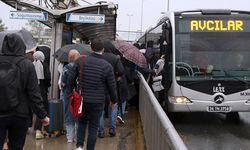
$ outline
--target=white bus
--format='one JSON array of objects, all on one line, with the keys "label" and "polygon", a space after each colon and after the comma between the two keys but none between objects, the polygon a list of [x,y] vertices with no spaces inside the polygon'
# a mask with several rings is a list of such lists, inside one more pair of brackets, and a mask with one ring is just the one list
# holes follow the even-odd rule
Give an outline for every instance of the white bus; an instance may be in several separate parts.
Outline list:
[{"label": "white bus", "polygon": [[139,38],[138,43],[147,45],[148,42],[153,42],[155,51],[159,50],[162,54],[166,54],[165,67],[164,65],[165,77],[165,89],[166,95],[165,99],[167,103],[167,111],[172,112],[245,112],[250,111],[250,12],[243,11],[223,10],[196,10],[192,11],[170,12],[165,14],[160,20],[156,26],[146,31],[144,35]]}]

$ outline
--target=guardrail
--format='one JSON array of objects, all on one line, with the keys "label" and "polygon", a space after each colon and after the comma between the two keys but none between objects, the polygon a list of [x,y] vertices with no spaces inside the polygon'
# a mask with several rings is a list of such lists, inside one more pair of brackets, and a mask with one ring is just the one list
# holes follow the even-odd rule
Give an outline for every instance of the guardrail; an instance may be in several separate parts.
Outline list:
[{"label": "guardrail", "polygon": [[139,100],[139,108],[144,134],[144,135],[146,142],[146,146],[148,150],[187,150],[187,148],[175,129],[164,111],[158,102],[149,86],[148,85],[141,73],[137,73],[140,79]]}]

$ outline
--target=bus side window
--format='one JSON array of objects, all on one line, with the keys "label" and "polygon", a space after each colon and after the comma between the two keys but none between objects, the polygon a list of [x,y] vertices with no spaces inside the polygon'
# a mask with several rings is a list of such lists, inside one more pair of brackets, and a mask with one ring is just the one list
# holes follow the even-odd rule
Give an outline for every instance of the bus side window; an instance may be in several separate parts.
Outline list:
[{"label": "bus side window", "polygon": [[177,66],[176,69],[176,76],[190,76],[190,73],[188,69],[182,66]]},{"label": "bus side window", "polygon": [[196,66],[192,66],[192,68],[194,72],[195,73],[199,73],[200,71],[199,66],[197,64]]}]

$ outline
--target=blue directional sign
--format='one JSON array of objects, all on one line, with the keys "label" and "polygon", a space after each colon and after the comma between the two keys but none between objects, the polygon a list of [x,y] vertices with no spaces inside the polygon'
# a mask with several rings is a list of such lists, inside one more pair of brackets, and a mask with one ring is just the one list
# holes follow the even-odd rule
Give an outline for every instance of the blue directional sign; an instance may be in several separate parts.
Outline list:
[{"label": "blue directional sign", "polygon": [[104,24],[105,22],[105,15],[103,14],[94,14],[78,13],[67,13],[66,16],[66,22],[70,22],[85,23],[95,23]]},{"label": "blue directional sign", "polygon": [[23,19],[32,20],[47,21],[48,19],[48,14],[47,12],[43,12],[29,11],[10,11],[10,15],[9,18],[12,19]]}]

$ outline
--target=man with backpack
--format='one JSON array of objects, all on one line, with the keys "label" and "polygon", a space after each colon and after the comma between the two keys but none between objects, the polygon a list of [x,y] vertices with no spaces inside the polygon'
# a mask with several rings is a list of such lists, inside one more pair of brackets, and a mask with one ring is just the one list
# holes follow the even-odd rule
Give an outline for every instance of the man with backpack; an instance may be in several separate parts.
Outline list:
[{"label": "man with backpack", "polygon": [[11,34],[7,34],[4,38],[2,46],[2,54],[0,54],[0,106],[0,149],[2,149],[5,139],[7,131],[8,133],[8,143],[9,149],[18,150],[22,150],[25,143],[26,133],[29,126],[32,115],[32,111],[41,119],[44,125],[49,125],[49,118],[47,117],[47,113],[44,108],[38,84],[38,80],[36,74],[35,68],[31,61],[25,58],[25,51],[26,47],[24,43],[20,37],[17,34],[13,33]]}]

